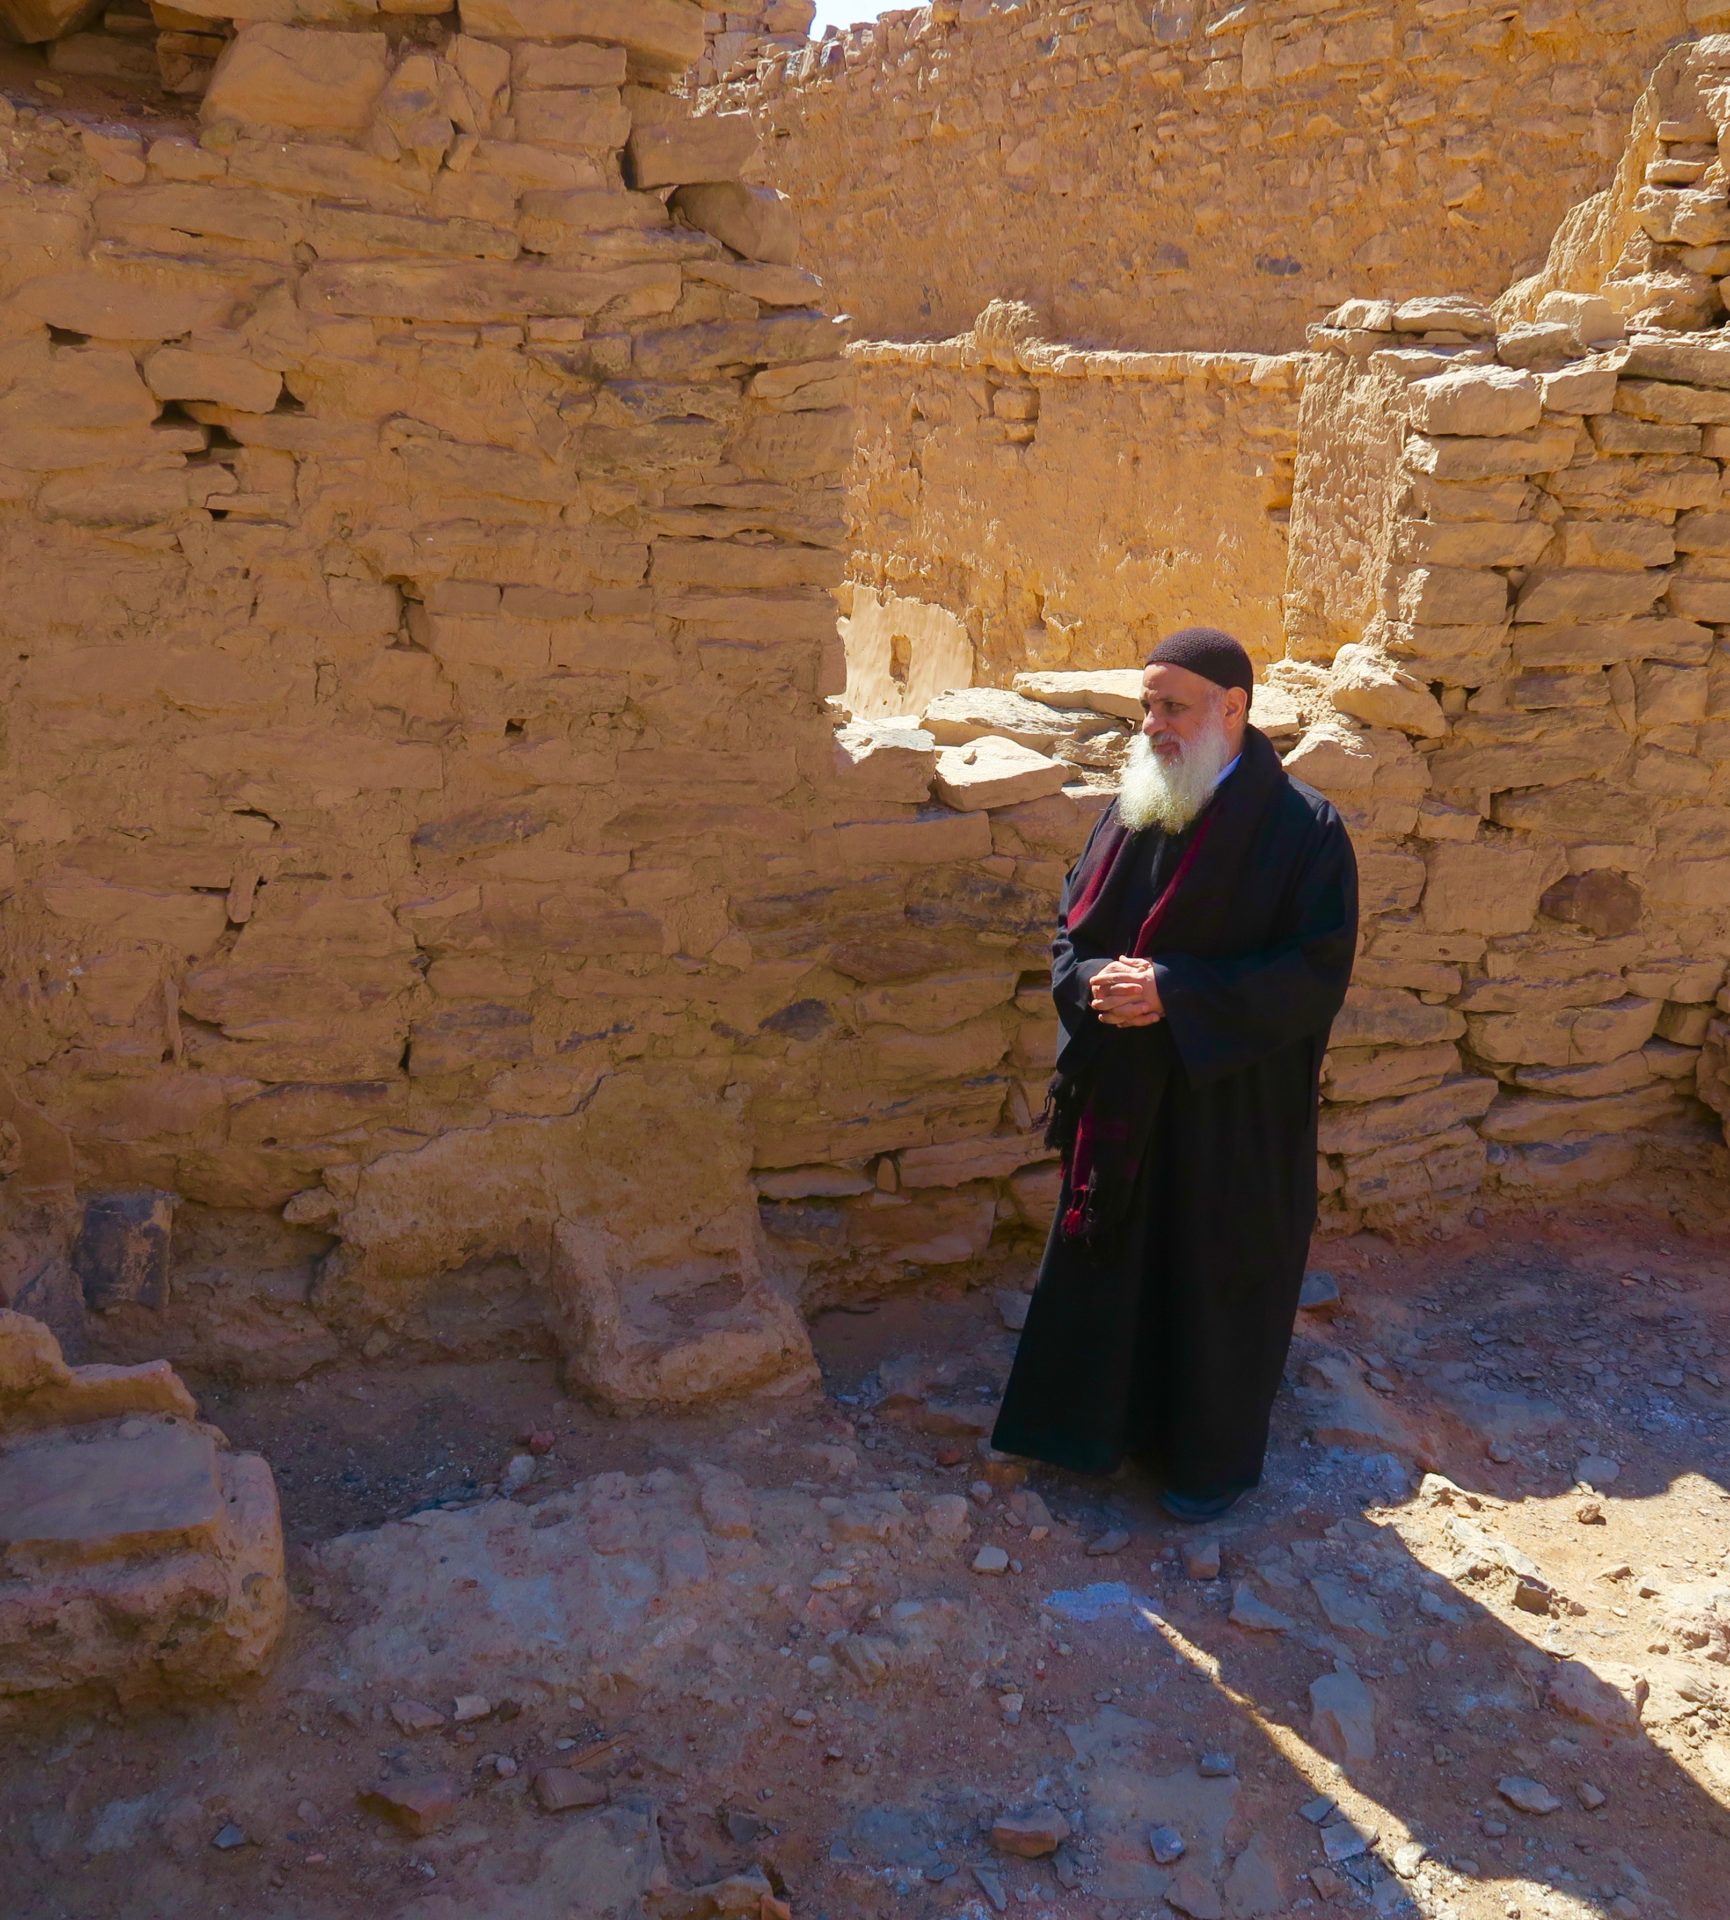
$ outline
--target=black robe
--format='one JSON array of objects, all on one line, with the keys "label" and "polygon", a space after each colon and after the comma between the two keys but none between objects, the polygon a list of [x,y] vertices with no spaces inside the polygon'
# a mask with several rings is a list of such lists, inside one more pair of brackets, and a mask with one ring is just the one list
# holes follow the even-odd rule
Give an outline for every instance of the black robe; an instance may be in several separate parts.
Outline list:
[{"label": "black robe", "polygon": [[[1267,739],[1251,727],[1239,765],[1222,783],[1198,824],[1176,838],[1155,830],[1126,835],[1110,808],[1066,881],[1053,948],[1053,990],[1062,1029],[1053,1098],[1072,1107],[1113,1080],[1141,1107],[1144,1147],[1106,1245],[1064,1233],[1072,1201],[1069,1170],[993,1437],[994,1447],[1084,1472],[1110,1472],[1126,1455],[1145,1462],[1168,1486],[1195,1497],[1243,1491],[1259,1481],[1272,1403],[1284,1368],[1315,1214],[1317,1085],[1328,1033],[1348,986],[1358,926],[1356,864],[1345,826],[1326,799],[1286,775]],[[1147,1029],[1110,1029],[1089,1010],[1090,979],[1110,960],[1131,951],[1148,912],[1202,832],[1209,836],[1166,900],[1150,947],[1166,1017]],[[1100,890],[1101,848],[1113,859],[1110,887]]]}]

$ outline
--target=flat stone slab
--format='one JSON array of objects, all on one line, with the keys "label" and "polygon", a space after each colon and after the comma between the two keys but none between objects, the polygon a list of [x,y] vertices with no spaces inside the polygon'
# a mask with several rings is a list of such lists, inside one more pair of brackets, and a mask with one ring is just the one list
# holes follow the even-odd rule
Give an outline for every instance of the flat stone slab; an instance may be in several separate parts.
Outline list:
[{"label": "flat stone slab", "polygon": [[74,1550],[87,1557],[177,1544],[210,1536],[222,1517],[222,1496],[215,1443],[207,1432],[192,1425],[151,1420],[77,1439],[69,1433],[15,1447],[0,1456],[0,1547]]},{"label": "flat stone slab", "polygon": [[1141,702],[1143,670],[1139,667],[1075,672],[1030,672],[1013,675],[1013,691],[1049,707],[1086,710],[1138,722],[1142,716]]}]

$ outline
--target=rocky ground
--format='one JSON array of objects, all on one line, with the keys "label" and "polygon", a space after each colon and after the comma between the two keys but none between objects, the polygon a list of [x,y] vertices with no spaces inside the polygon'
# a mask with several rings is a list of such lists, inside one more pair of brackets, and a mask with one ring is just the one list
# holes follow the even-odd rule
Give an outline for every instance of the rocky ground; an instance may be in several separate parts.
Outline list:
[{"label": "rocky ground", "polygon": [[1626,1212],[1487,1229],[1404,1249],[1367,1237],[1322,1246],[1263,1489],[1212,1533],[1171,1526],[1136,1479],[1091,1484],[992,1457],[980,1439],[1012,1351],[1020,1294],[989,1287],[830,1315],[822,1330],[825,1398],[652,1424],[605,1423],[560,1396],[542,1366],[330,1371],[296,1386],[204,1395],[207,1414],[274,1462],[283,1494],[296,1606],[274,1677],[240,1700],[125,1721],[102,1715],[13,1730],[0,1757],[0,1848],[14,1920],[399,1916],[420,1920],[966,1917],[1018,1911],[1047,1920],[1202,1920],[1360,1912],[1503,1920],[1706,1920],[1725,1911],[1730,1823],[1730,1243]]}]

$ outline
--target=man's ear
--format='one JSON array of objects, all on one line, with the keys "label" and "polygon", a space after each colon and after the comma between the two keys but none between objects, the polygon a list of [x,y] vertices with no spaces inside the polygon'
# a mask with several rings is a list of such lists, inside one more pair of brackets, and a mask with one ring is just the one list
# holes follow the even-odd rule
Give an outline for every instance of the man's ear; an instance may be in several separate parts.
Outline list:
[{"label": "man's ear", "polygon": [[1230,687],[1225,690],[1225,711],[1228,722],[1235,726],[1244,723],[1247,719],[1250,703],[1250,697],[1241,687]]}]

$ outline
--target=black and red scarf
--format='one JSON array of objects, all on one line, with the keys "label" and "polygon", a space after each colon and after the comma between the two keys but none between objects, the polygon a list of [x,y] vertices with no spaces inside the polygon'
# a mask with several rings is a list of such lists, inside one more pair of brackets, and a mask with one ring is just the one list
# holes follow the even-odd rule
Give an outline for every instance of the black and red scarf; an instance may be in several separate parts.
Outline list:
[{"label": "black and red scarf", "polygon": [[[1130,955],[1148,960],[1174,952],[1214,958],[1225,953],[1234,887],[1248,877],[1249,857],[1265,815],[1288,780],[1277,753],[1259,729],[1247,728],[1239,764],[1199,816],[1180,859],[1137,928],[1124,924],[1133,876],[1150,859],[1149,830],[1131,831],[1113,807],[1074,874],[1066,926],[1077,961]],[[1067,1199],[1060,1232],[1098,1252],[1107,1252],[1128,1211],[1177,1054],[1165,1021],[1138,1028],[1114,1028],[1094,1020],[1092,1041],[1078,1065],[1057,1074],[1050,1086],[1048,1143],[1063,1151]]]}]

